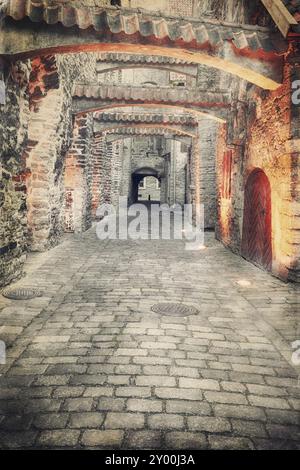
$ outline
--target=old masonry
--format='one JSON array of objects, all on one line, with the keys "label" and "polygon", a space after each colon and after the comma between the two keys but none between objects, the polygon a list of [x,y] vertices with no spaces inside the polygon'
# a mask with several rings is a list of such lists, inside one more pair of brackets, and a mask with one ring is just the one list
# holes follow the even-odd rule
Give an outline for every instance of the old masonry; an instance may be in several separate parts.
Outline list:
[{"label": "old masonry", "polygon": [[[0,0],[0,286],[4,295],[8,288],[39,288],[42,296],[20,302],[0,295],[0,340],[6,352],[0,367],[0,448],[218,448],[241,449],[299,448],[300,403],[298,342],[300,338],[299,306],[300,248],[300,1],[296,0],[119,0]],[[97,207],[106,202],[117,207],[120,195],[131,204],[141,201],[205,206],[205,247],[193,253],[186,252],[180,240],[100,241],[96,238]],[[167,312],[151,309],[157,303],[183,306]]]}]

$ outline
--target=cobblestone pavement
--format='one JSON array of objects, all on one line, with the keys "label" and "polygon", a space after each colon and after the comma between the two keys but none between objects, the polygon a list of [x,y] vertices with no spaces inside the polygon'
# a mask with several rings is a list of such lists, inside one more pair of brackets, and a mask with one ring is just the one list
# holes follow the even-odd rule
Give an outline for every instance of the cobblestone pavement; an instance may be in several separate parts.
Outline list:
[{"label": "cobblestone pavement", "polygon": [[[45,254],[34,255],[27,265],[27,276],[15,285],[42,287],[44,297],[21,302],[0,299],[0,337],[8,343],[7,364],[1,367],[0,388],[0,448],[59,448],[252,449],[299,449],[300,400],[299,373],[291,362],[291,342],[300,339],[299,320],[299,296],[295,285],[283,283],[234,255],[213,239],[213,234],[207,234],[206,251],[186,252],[181,241],[119,241],[99,242],[93,229],[83,235],[71,235],[61,245]],[[166,316],[153,313],[150,306],[159,302],[179,302],[196,307],[200,313],[188,317]],[[237,284],[241,280],[251,281],[251,285]]]}]

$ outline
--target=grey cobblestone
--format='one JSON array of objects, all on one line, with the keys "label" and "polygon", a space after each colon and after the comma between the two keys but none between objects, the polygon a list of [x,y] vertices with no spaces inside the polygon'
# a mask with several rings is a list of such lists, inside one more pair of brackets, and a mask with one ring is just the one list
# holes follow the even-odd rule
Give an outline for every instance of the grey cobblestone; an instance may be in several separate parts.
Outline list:
[{"label": "grey cobblestone", "polygon": [[219,384],[216,380],[204,379],[198,379],[180,378],[179,381],[179,386],[183,388],[198,388],[204,390],[219,390],[220,388]]},{"label": "grey cobblestone", "polygon": [[184,427],[184,420],[182,416],[174,414],[156,414],[149,416],[148,421],[149,427],[152,429],[183,429]]},{"label": "grey cobblestone", "polygon": [[286,409],[290,409],[290,407],[288,403],[285,399],[280,398],[268,397],[264,397],[253,395],[249,395],[248,398],[249,402],[254,406],[259,406],[267,408]]},{"label": "grey cobblestone", "polygon": [[136,399],[129,399],[127,403],[127,410],[130,411],[151,412],[161,412],[162,410],[162,402],[158,400]]},{"label": "grey cobblestone", "polygon": [[150,431],[130,431],[127,436],[126,441],[126,446],[130,449],[141,449],[145,450],[150,449],[160,449],[162,445],[162,436],[160,431]]},{"label": "grey cobblestone", "polygon": [[188,417],[187,421],[189,429],[193,431],[204,431],[212,433],[225,432],[229,432],[231,429],[231,425],[229,420],[222,418],[210,417],[206,417],[194,416],[192,417]]},{"label": "grey cobblestone", "polygon": [[106,429],[140,429],[144,427],[144,423],[145,421],[143,413],[120,413],[114,412],[116,413],[109,412],[106,417],[104,425]]},{"label": "grey cobblestone", "polygon": [[67,413],[63,413],[59,412],[61,413],[49,413],[41,414],[35,417],[34,422],[34,426],[39,429],[44,429],[48,430],[55,429],[65,429],[69,418],[69,414]]},{"label": "grey cobblestone", "polygon": [[237,404],[246,405],[248,404],[247,399],[244,395],[240,393],[218,392],[204,392],[205,399],[209,402],[212,403],[222,403]]},{"label": "grey cobblestone", "polygon": [[229,450],[235,448],[233,449],[240,450],[253,450],[254,446],[251,440],[246,438],[231,437],[225,436],[212,435],[208,437],[210,448],[216,450]]},{"label": "grey cobblestone", "polygon": [[[0,448],[83,448],[214,449],[299,448],[300,398],[297,373],[285,359],[289,344],[284,343],[284,338],[293,339],[295,313],[292,306],[295,293],[293,284],[284,284],[226,251],[207,234],[207,250],[200,253],[181,250],[181,243],[142,242],[98,243],[92,230],[77,237],[70,236],[63,247],[57,247],[38,269],[24,278],[28,285],[48,286],[49,296],[22,306],[17,304],[4,314],[0,311],[0,319],[13,334],[13,346],[8,350],[9,364],[0,370]],[[154,315],[150,307],[156,302],[178,302],[195,304],[200,313],[187,317]],[[237,276],[251,276],[253,284],[250,290],[236,287]],[[279,335],[282,339],[282,349],[273,339]],[[262,307],[265,297],[269,299],[268,309]],[[284,303],[278,303],[278,296],[284,298]],[[222,266],[222,274],[216,267]]]},{"label": "grey cobblestone", "polygon": [[120,448],[124,437],[124,432],[116,430],[115,431],[109,430],[85,430],[81,439],[81,443],[85,446],[89,447],[110,448]]},{"label": "grey cobblestone", "polygon": [[231,421],[232,425],[233,433],[239,436],[246,436],[251,438],[254,437],[261,437],[259,438],[267,437],[267,433],[263,424],[259,422],[242,420],[233,420]]},{"label": "grey cobblestone", "polygon": [[208,445],[205,435],[201,433],[183,432],[168,432],[166,435],[166,442],[167,448],[182,449],[194,450],[207,449]]},{"label": "grey cobblestone", "polygon": [[85,412],[83,413],[71,413],[69,422],[68,426],[71,428],[77,428],[81,429],[88,428],[96,428],[100,427],[104,420],[104,414],[92,412]]},{"label": "grey cobblestone", "polygon": [[63,429],[65,430],[42,431],[38,438],[37,444],[44,447],[74,447],[77,443],[80,435],[80,431],[76,430],[71,430]]},{"label": "grey cobblestone", "polygon": [[93,403],[93,399],[91,398],[69,398],[71,399],[66,399],[63,405],[63,410],[70,411],[79,411],[77,412],[84,411],[89,411],[92,409]]},{"label": "grey cobblestone", "polygon": [[166,404],[166,411],[169,413],[181,413],[188,414],[203,415],[207,416],[212,413],[211,408],[209,404],[205,402],[188,401],[182,400],[169,400]]},{"label": "grey cobblestone", "polygon": [[97,408],[98,410],[105,411],[121,411],[125,409],[125,399],[119,398],[100,398]]}]

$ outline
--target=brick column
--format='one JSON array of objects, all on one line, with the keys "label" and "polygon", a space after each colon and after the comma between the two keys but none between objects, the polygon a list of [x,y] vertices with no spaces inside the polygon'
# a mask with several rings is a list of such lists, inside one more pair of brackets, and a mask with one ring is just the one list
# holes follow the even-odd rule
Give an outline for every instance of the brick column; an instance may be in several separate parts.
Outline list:
[{"label": "brick column", "polygon": [[92,115],[85,115],[77,118],[74,125],[72,145],[66,156],[64,181],[65,187],[65,230],[69,232],[75,232],[79,233],[88,229],[91,225],[91,216],[92,198],[91,194],[92,180],[92,168],[90,155],[90,151],[92,127]]},{"label": "brick column", "polygon": [[198,134],[197,138],[193,138],[192,147],[191,163],[190,174],[190,185],[189,189],[190,193],[190,202],[193,206],[193,218],[195,221],[196,213],[196,207],[202,203],[201,198],[201,169],[200,167],[201,163],[200,135]]},{"label": "brick column", "polygon": [[97,209],[103,202],[103,191],[101,191],[102,180],[103,174],[103,160],[105,152],[106,147],[105,142],[105,136],[101,134],[96,136],[93,141],[92,146],[92,168],[93,166],[92,175],[92,217],[96,218]]}]

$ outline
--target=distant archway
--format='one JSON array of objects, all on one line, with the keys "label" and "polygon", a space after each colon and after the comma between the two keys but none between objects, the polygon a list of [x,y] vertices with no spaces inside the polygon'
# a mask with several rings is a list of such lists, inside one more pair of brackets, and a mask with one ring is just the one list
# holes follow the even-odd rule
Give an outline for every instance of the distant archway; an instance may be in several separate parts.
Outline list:
[{"label": "distant archway", "polygon": [[138,188],[138,199],[136,199],[140,202],[149,201],[156,202],[160,202],[161,198],[161,184],[159,178],[158,178],[154,176],[146,176],[140,180]]},{"label": "distant archway", "polygon": [[[152,168],[148,167],[144,167],[135,171],[132,175],[132,190],[131,199],[133,203],[143,200],[143,201],[147,200],[153,200],[155,199],[151,199],[151,193],[154,197],[154,194],[159,194],[159,201],[160,199],[160,183],[157,193],[154,189],[150,192],[148,187],[148,193],[147,189],[144,185],[142,189],[141,184],[146,178],[151,178],[151,181],[156,180],[160,182],[160,177],[159,179],[158,171]],[[148,199],[144,199],[145,196]],[[150,199],[149,198],[149,193],[150,195]]]}]

